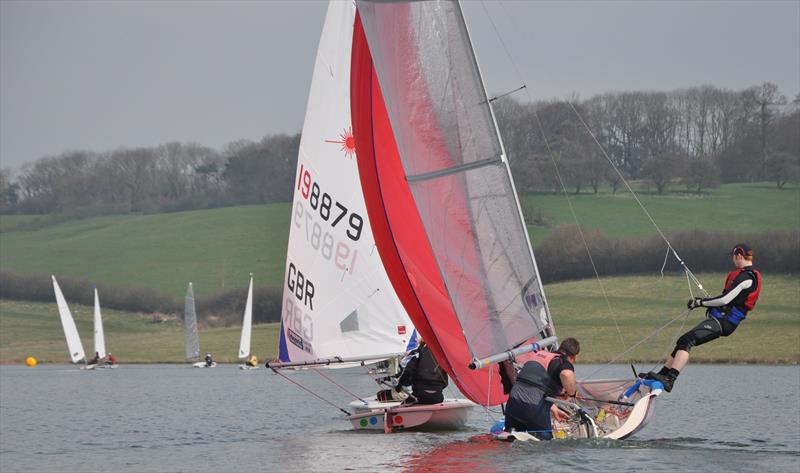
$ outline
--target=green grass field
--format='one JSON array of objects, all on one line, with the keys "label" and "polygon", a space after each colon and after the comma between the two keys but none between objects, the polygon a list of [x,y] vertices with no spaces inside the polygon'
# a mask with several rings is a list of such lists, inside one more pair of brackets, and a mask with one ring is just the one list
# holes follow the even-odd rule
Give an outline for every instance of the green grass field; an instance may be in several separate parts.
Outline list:
[{"label": "green grass field", "polygon": [[279,284],[283,274],[288,235],[290,208],[288,204],[273,204],[165,214],[101,217],[64,223],[32,232],[9,232],[0,234],[0,269],[25,273],[41,273],[75,277],[106,284],[124,286],[150,286],[176,297],[182,297],[189,281],[193,282],[196,293],[210,293],[225,289],[246,287],[251,271],[255,276],[257,284]]},{"label": "green grass field", "polygon": [[[27,356],[34,356],[41,362],[69,362],[69,356],[56,304],[0,300],[0,363],[21,363]],[[107,350],[115,354],[121,363],[140,362],[184,362],[184,345],[183,330],[179,321],[172,320],[156,324],[151,316],[112,310],[102,310]],[[222,362],[236,362],[241,328],[237,327],[226,328],[200,329],[201,350],[212,353],[216,359]],[[276,351],[279,324],[254,325],[251,348],[260,358]],[[93,352],[93,308],[88,306],[70,305],[87,356]]]},{"label": "green grass field", "polygon": [[[767,183],[725,185],[701,196],[692,194],[674,193],[661,196],[645,193],[638,194],[639,198],[663,232],[692,229],[715,231],[735,231],[741,233],[756,233],[771,230],[783,230],[800,229],[800,189],[796,186],[780,190]],[[648,236],[656,233],[652,224],[630,193],[620,189],[615,196],[610,193],[569,195],[579,222],[585,227],[599,229],[608,236]],[[542,215],[550,224],[546,226],[529,225],[529,233],[534,242],[540,242],[547,237],[555,224],[575,224],[564,194],[524,195],[523,206],[534,213]]]},{"label": "green grass field", "polygon": [[[100,217],[58,224],[35,231],[4,231],[29,222],[34,216],[0,216],[0,268],[13,272],[54,274],[121,286],[142,285],[156,288],[174,297],[182,297],[188,281],[193,281],[197,294],[209,294],[225,289],[246,287],[249,272],[253,272],[257,285],[280,285],[283,275],[290,217],[290,204],[271,204],[165,214]],[[800,229],[800,187],[778,190],[767,183],[725,185],[703,197],[690,197],[683,194],[657,196],[642,194],[642,199],[652,215],[665,231],[698,228],[713,230],[752,232],[781,229]],[[629,194],[620,191],[616,197],[609,194],[571,196],[580,222],[586,227],[597,228],[612,236],[655,234],[655,230]],[[524,196],[524,205],[538,208],[553,224],[574,222],[562,194]],[[553,225],[545,227],[529,226],[534,243],[540,242],[552,231]]]},{"label": "green grass field", "polygon": [[[649,335],[657,328],[679,317],[655,337],[618,360],[622,362],[660,361],[672,348],[674,339],[703,319],[703,311],[693,311],[686,317],[680,317],[688,297],[686,281],[678,277],[666,277],[663,281],[656,277],[635,276],[602,279],[602,283],[610,299],[613,315],[608,311],[597,280],[590,280],[552,284],[545,287],[560,339],[571,335],[582,342],[581,363],[607,362]],[[691,361],[702,362],[800,363],[800,325],[797,320],[800,303],[800,281],[796,275],[768,276],[757,308],[732,336],[695,349]],[[19,302],[0,300],[0,363],[21,363],[29,355],[45,362],[68,362],[68,354],[55,304]],[[175,320],[155,324],[150,316],[107,310],[103,313],[107,346],[122,362],[183,362],[183,331]],[[240,332],[238,327],[200,330],[201,349],[212,353],[221,362],[235,362]],[[253,352],[262,360],[277,354],[278,324],[267,324],[253,327]],[[87,353],[92,350],[92,307],[72,306],[72,310]],[[701,274],[700,279],[710,288],[718,289],[725,276],[721,274]]]}]

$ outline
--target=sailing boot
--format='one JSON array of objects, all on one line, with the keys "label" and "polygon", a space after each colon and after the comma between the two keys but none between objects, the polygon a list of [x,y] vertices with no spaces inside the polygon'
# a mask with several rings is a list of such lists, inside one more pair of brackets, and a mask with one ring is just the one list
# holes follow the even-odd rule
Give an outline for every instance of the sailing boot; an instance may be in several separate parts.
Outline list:
[{"label": "sailing boot", "polygon": [[670,368],[662,367],[662,369],[657,373],[651,371],[646,374],[645,379],[649,379],[658,381],[662,383],[666,392],[671,392],[675,381],[680,372],[674,368]]}]

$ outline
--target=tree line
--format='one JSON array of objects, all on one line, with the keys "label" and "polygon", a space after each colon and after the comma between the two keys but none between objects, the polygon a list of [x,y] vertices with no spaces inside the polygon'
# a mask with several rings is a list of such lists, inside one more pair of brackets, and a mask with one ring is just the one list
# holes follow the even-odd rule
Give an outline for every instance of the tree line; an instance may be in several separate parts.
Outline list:
[{"label": "tree line", "polygon": [[[567,100],[524,103],[508,97],[494,102],[495,112],[519,192],[559,192],[562,184],[572,192],[597,192],[606,185],[615,194],[622,184],[621,177],[647,182],[653,191],[660,194],[675,186],[688,192],[702,192],[725,182],[773,181],[781,189],[789,182],[800,182],[800,95],[790,103],[772,82],[737,91],[707,86],[664,92],[619,92],[597,95],[587,100]],[[260,142],[242,140],[229,143],[220,151],[195,143],[169,143],[154,147],[124,148],[106,152],[68,151],[23,165],[16,174],[9,169],[0,169],[0,213],[53,214],[84,216],[138,212],[167,212],[236,205],[291,201],[300,134],[265,136]]]}]

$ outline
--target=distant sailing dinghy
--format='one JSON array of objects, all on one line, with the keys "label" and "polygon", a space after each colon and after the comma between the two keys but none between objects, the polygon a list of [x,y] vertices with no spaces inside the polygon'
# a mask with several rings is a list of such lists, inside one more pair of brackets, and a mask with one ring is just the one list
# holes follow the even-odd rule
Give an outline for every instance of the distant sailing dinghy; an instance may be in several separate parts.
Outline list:
[{"label": "distant sailing dinghy", "polygon": [[105,343],[103,325],[97,287],[94,290],[94,341],[95,351],[99,356],[101,362],[95,365],[89,365],[97,368],[108,369],[116,369],[119,365],[116,363],[103,362],[108,356]]},{"label": "distant sailing dinghy", "polygon": [[[459,3],[453,0],[411,1],[358,0],[353,37],[322,41],[333,55],[352,43],[352,57],[325,61],[320,74],[337,75],[343,64],[351,64],[350,85],[352,128],[370,230],[394,291],[439,363],[467,398],[484,406],[496,406],[507,401],[495,363],[507,360],[523,361],[525,353],[556,344],[555,330],[490,102],[487,96]],[[631,379],[580,382],[580,392],[586,399],[564,404],[575,414],[566,425],[553,425],[556,437],[589,437],[626,438],[644,426],[662,386]],[[313,181],[315,196],[330,190],[330,184],[316,184],[330,174],[314,169],[313,180],[299,176],[297,190],[305,190]],[[324,290],[314,273],[315,296]],[[340,18],[341,28],[350,27],[351,18]],[[301,151],[301,161],[320,153]],[[316,207],[311,206],[312,221],[318,221]],[[327,97],[338,98],[342,91],[331,91]],[[340,107],[327,108],[331,118]]]},{"label": "distant sailing dinghy", "polygon": [[[65,335],[70,356],[72,363],[78,363],[86,361],[83,347],[73,318],[66,301],[55,277],[51,275],[60,318]],[[82,368],[86,369],[90,365],[86,365]]]},{"label": "distant sailing dinghy", "polygon": [[[245,309],[243,319],[239,350],[238,356],[240,360],[246,361],[251,354],[251,339],[252,323],[253,301],[253,279],[251,274]],[[246,363],[239,365],[240,370],[248,370],[257,369],[259,365],[252,366]]]},{"label": "distant sailing dinghy", "polygon": [[[287,254],[278,361],[267,363],[271,369],[319,365],[327,367],[371,363],[402,356],[409,349],[414,328],[388,277],[386,269],[375,247],[375,237],[368,218],[356,161],[354,137],[351,128],[351,48],[353,44],[356,9],[353,2],[332,1],[329,5],[318,50],[299,151],[290,234]],[[349,405],[355,412],[347,417],[355,429],[388,432],[406,429],[455,429],[463,426],[474,403],[463,399],[448,399],[437,405],[403,405],[399,402],[379,402],[373,395],[355,401]]]},{"label": "distant sailing dinghy", "polygon": [[[193,289],[191,281],[188,286],[185,298],[184,323],[185,346],[186,356],[187,360],[196,360],[200,358],[200,354],[199,339]],[[197,361],[192,366],[198,368],[211,368],[216,367],[216,362],[212,362],[210,366],[203,361]]]}]

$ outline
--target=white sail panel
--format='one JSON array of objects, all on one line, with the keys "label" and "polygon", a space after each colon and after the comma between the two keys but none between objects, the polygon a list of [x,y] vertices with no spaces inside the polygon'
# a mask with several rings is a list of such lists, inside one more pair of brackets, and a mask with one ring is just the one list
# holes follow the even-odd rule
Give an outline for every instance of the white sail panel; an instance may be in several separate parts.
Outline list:
[{"label": "white sail panel", "polygon": [[362,358],[404,351],[412,333],[413,327],[390,283],[375,247],[359,179],[350,116],[350,67],[355,9],[353,2],[330,2],[316,60],[299,152],[292,219],[286,264],[280,357],[282,361],[309,361],[332,357]]},{"label": "white sail panel", "polygon": [[55,277],[51,276],[60,317],[61,322],[63,327],[72,363],[77,363],[85,359],[85,354],[74,320],[64,297]]},{"label": "white sail panel", "polygon": [[199,339],[195,307],[195,302],[192,283],[190,282],[188,286],[185,298],[184,321],[185,349],[187,359],[193,359],[200,357]]},{"label": "white sail panel", "polygon": [[101,313],[97,288],[94,288],[94,343],[95,351],[101,359],[107,356],[104,337],[104,333]]},{"label": "white sail panel", "polygon": [[449,297],[473,357],[483,357],[504,351],[530,338],[552,332],[552,325],[505,157],[459,5],[456,1],[397,2],[375,2],[364,0],[358,7],[407,180]]},{"label": "white sail panel", "polygon": [[252,315],[253,307],[253,279],[251,276],[250,280],[247,299],[243,319],[239,350],[238,357],[241,359],[245,358],[250,354],[251,346]]}]

